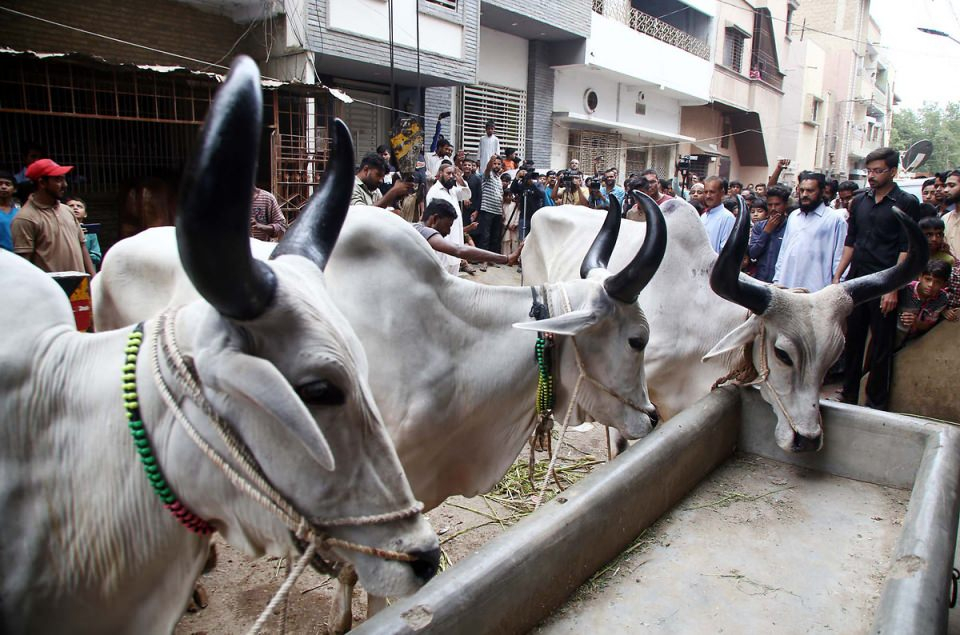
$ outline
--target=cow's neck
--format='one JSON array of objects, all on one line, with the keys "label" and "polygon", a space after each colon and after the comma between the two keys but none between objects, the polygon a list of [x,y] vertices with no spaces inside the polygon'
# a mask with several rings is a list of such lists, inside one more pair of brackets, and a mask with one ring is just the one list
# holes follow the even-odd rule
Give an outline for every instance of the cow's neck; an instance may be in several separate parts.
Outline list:
[{"label": "cow's neck", "polygon": [[[514,323],[531,321],[532,294],[529,287],[488,286],[452,279],[447,291],[456,296],[443,304],[453,313],[449,323],[457,325],[445,350],[451,351],[451,357],[436,385],[450,400],[439,400],[439,404],[449,404],[442,411],[413,417],[413,421],[448,422],[445,428],[425,427],[420,434],[394,435],[400,456],[415,493],[429,508],[456,494],[471,496],[488,491],[497,483],[523,448],[534,429],[537,388],[537,369],[534,354],[537,333],[513,328]],[[558,385],[558,409],[568,392]],[[559,354],[555,376],[560,379]],[[421,466],[410,470],[408,465]]]},{"label": "cow's neck", "polygon": [[[31,420],[32,431],[19,450],[24,463],[29,462],[30,484],[23,483],[41,502],[30,506],[4,501],[5,518],[23,526],[12,528],[24,546],[9,570],[25,572],[31,588],[24,598],[6,597],[13,604],[21,602],[34,621],[46,627],[27,630],[48,631],[70,630],[82,623],[92,632],[172,630],[205,558],[207,540],[190,533],[174,520],[151,489],[135,452],[126,420],[120,379],[128,330],[94,334],[63,333],[38,353],[34,393],[49,415]],[[153,443],[163,448],[169,423],[150,406],[143,414]],[[149,402],[150,380],[144,353],[138,361],[137,384],[142,400]],[[63,369],[75,369],[69,376]]]}]

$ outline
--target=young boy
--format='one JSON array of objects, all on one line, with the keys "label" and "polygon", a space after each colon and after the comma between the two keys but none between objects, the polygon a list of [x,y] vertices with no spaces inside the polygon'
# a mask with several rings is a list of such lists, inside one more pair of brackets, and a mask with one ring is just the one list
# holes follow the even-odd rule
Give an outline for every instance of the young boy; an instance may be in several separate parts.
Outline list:
[{"label": "young boy", "polygon": [[97,234],[93,232],[88,232],[84,225],[87,215],[86,203],[82,199],[75,197],[70,197],[65,202],[73,211],[75,217],[81,226],[85,236],[87,249],[94,266],[98,272],[102,259],[102,254]]},{"label": "young boy", "polygon": [[755,198],[750,204],[751,226],[762,220],[766,220],[768,211],[766,201],[764,198]]},{"label": "young boy", "polygon": [[0,248],[5,249],[12,252],[14,250],[12,236],[10,228],[14,217],[20,209],[18,202],[14,198],[14,194],[16,190],[16,184],[12,173],[5,170],[0,170]]},{"label": "young boy", "polygon": [[951,267],[955,265],[955,259],[950,253],[944,239],[945,224],[942,218],[934,216],[928,216],[920,219],[918,224],[928,241],[930,254],[930,258],[936,260],[940,260],[947,263]]},{"label": "young boy", "polygon": [[949,265],[941,260],[930,259],[917,281],[910,283],[899,292],[898,305],[898,314],[896,347],[900,348],[907,340],[918,337],[931,329],[939,320],[941,315],[949,321],[956,321],[960,315],[957,310],[948,308],[948,297],[944,289],[949,279],[951,269]]}]

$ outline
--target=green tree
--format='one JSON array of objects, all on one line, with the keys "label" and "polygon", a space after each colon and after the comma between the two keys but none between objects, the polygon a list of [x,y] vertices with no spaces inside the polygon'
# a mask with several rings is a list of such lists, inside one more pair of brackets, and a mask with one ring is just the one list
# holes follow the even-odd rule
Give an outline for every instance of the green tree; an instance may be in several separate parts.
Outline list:
[{"label": "green tree", "polygon": [[928,103],[917,109],[905,109],[896,111],[893,116],[893,127],[891,131],[891,146],[897,150],[904,151],[917,141],[925,139],[932,141],[934,148],[932,155],[921,169],[928,172],[937,172],[960,167],[960,102],[950,102],[944,106]]}]

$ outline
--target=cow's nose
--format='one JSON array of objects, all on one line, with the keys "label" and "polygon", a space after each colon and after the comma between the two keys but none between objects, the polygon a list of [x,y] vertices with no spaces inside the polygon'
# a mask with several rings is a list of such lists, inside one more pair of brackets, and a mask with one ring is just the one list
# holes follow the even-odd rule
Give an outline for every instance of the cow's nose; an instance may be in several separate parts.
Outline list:
[{"label": "cow's nose", "polygon": [[410,564],[416,576],[424,582],[428,581],[438,573],[441,554],[440,548],[436,548],[428,551],[414,551],[409,554],[415,558]]},{"label": "cow's nose", "polygon": [[651,428],[656,428],[660,421],[660,417],[658,412],[655,407],[650,410],[646,412],[650,420]]},{"label": "cow's nose", "polygon": [[822,442],[822,434],[819,434],[813,437],[807,437],[794,432],[792,448],[793,452],[810,452],[819,450]]}]

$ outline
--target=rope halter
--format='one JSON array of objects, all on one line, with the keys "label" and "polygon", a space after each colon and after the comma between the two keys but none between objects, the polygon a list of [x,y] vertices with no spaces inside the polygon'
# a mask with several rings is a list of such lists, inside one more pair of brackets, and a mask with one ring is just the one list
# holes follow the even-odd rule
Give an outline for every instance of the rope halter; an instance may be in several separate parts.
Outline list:
[{"label": "rope halter", "polygon": [[[297,548],[303,551],[291,573],[250,631],[259,632],[275,607],[286,598],[293,585],[308,563],[328,574],[334,575],[338,566],[317,555],[318,549],[339,548],[386,560],[414,563],[417,557],[407,553],[359,544],[327,535],[330,528],[353,526],[369,526],[394,522],[415,517],[423,511],[423,503],[416,501],[406,508],[379,514],[333,518],[311,523],[284,494],[271,485],[246,446],[205,397],[194,371],[185,360],[177,343],[175,327],[178,308],[160,314],[154,325],[151,364],[154,382],[166,407],[198,448],[226,477],[234,486],[281,520],[292,534]],[[228,458],[221,455],[199,432],[180,407],[161,369],[161,352],[180,389],[200,408],[226,447]]]}]

